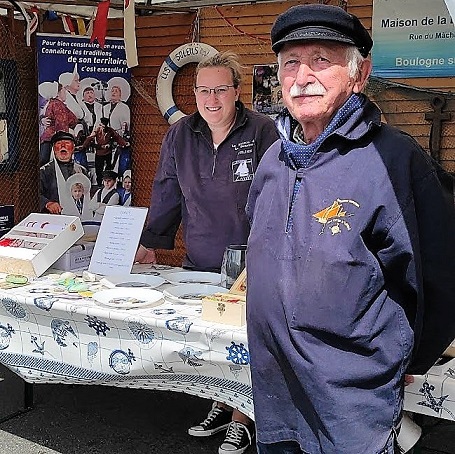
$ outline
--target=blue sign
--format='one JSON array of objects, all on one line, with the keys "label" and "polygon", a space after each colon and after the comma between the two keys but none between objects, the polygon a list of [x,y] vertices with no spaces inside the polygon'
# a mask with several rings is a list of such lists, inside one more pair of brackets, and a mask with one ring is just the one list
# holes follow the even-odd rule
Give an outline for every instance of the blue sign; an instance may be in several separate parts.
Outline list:
[{"label": "blue sign", "polygon": [[455,75],[455,27],[444,0],[374,0],[373,9],[373,23],[372,27],[374,44],[372,52],[373,70],[372,75],[388,78],[437,77],[449,77]]}]

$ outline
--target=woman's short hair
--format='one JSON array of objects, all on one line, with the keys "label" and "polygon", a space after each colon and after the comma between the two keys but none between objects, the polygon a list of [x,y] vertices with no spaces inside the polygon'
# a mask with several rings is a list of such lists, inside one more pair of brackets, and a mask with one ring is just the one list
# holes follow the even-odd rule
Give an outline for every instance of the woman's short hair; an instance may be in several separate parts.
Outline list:
[{"label": "woman's short hair", "polygon": [[205,68],[218,67],[222,67],[226,68],[230,70],[232,74],[234,87],[237,88],[241,83],[242,73],[242,66],[239,61],[239,56],[235,53],[231,51],[227,51],[223,52],[219,52],[214,55],[213,56],[201,61],[198,65],[196,69],[196,77],[201,69]]}]

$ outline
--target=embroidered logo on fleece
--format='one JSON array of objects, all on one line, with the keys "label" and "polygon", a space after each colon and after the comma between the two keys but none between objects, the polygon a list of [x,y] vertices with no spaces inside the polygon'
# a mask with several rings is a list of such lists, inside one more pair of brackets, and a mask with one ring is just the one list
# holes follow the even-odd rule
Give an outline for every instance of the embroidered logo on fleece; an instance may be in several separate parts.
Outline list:
[{"label": "embroidered logo on fleece", "polygon": [[358,203],[352,200],[346,200],[336,199],[331,205],[312,215],[322,226],[320,234],[321,236],[325,231],[326,227],[331,231],[332,236],[341,232],[344,226],[348,231],[351,230],[351,226],[346,220],[347,217],[355,216],[354,214],[347,211],[349,204],[359,209],[360,205]]},{"label": "embroidered logo on fleece", "polygon": [[246,159],[238,160],[232,162],[232,166],[233,180],[235,182],[252,180],[254,175],[253,167],[253,163],[251,158]]}]

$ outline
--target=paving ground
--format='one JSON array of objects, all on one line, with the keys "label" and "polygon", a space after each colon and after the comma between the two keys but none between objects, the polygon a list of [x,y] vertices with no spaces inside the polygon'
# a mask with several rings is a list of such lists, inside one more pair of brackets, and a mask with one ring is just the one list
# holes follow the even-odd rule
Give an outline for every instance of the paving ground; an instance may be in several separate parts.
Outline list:
[{"label": "paving ground", "polygon": [[207,440],[197,439],[186,435],[186,428],[205,414],[210,404],[208,401],[187,395],[167,392],[91,386],[45,385],[34,386],[35,406],[32,410],[0,424],[0,454],[53,454],[54,452],[64,454],[162,454],[171,453],[194,454],[216,453],[218,445],[222,442],[222,435]]},{"label": "paving ground", "polygon": [[[186,428],[206,413],[210,403],[200,398],[178,393],[105,387],[100,386],[34,385],[34,409],[11,419],[0,423],[0,454],[169,454],[216,454],[223,437],[219,434],[206,440],[193,438],[186,434]],[[420,422],[424,429],[424,434],[414,454],[455,454],[455,422],[424,417]],[[0,383],[0,419],[21,406],[23,395],[22,382],[0,369],[0,376],[6,376],[6,380]],[[246,454],[256,454],[256,450],[252,448]]]}]

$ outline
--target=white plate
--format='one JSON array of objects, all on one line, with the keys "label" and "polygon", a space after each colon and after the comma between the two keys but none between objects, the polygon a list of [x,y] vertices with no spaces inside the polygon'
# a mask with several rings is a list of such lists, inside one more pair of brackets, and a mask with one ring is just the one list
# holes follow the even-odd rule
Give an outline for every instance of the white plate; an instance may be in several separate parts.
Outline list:
[{"label": "white plate", "polygon": [[186,271],[181,272],[173,272],[162,275],[166,280],[174,284],[186,284],[193,283],[197,284],[214,285],[220,285],[221,281],[221,274],[208,272]]},{"label": "white plate", "polygon": [[[103,305],[114,308],[123,309],[139,308],[147,306],[156,306],[163,303],[163,293],[156,290],[145,288],[129,288],[115,287],[117,288],[104,290],[94,293],[92,297],[94,300]],[[122,302],[115,302],[114,299],[126,299]],[[127,300],[132,298],[138,301],[134,302]]]},{"label": "white plate", "polygon": [[123,275],[107,276],[102,278],[100,282],[107,287],[112,288],[116,287],[129,288],[155,288],[163,284],[166,281],[162,277],[153,275],[139,274],[127,274]]},{"label": "white plate", "polygon": [[174,302],[178,302],[190,304],[200,304],[204,296],[210,295],[219,292],[225,292],[228,290],[226,288],[219,286],[203,284],[190,283],[188,284],[183,284],[174,286],[163,291],[163,295],[169,300]]}]

